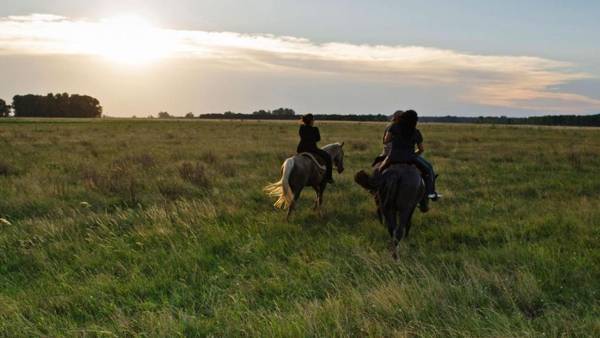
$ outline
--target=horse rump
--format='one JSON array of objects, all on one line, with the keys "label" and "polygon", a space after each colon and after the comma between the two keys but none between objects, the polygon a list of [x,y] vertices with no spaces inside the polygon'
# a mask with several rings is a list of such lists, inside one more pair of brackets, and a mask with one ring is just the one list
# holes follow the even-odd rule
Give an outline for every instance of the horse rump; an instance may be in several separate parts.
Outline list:
[{"label": "horse rump", "polygon": [[382,182],[378,190],[378,194],[379,204],[382,209],[396,209],[397,207],[398,199],[400,198],[399,193],[400,188],[402,183],[402,173],[396,170],[385,170],[383,174]]},{"label": "horse rump", "polygon": [[269,196],[278,198],[274,204],[274,207],[280,209],[285,209],[290,207],[294,199],[294,194],[289,183],[289,179],[293,168],[294,168],[294,157],[285,160],[281,168],[282,173],[282,177],[278,182],[272,183],[266,186],[264,190]]}]

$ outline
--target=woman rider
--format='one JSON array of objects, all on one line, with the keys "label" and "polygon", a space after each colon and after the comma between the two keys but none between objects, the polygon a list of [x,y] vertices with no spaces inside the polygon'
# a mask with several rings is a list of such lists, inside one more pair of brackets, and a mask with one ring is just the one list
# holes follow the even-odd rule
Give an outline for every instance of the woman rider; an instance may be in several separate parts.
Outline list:
[{"label": "woman rider", "polygon": [[393,124],[399,123],[401,115],[405,112],[399,110],[394,113],[391,118],[391,123],[385,128],[383,136],[383,148],[382,153],[375,158],[371,166],[375,167],[382,163],[388,156],[390,154],[392,145],[391,139],[386,140],[389,131]]},{"label": "woman rider", "polygon": [[297,147],[297,153],[307,152],[315,154],[324,159],[326,163],[326,168],[325,181],[329,183],[333,183],[332,174],[332,160],[330,155],[325,151],[317,147],[317,144],[320,140],[320,133],[318,128],[313,126],[314,122],[314,116],[311,114],[307,114],[302,117],[303,124],[299,128],[300,141]]},{"label": "woman rider", "polygon": [[[414,164],[424,173],[423,177],[426,185],[427,197],[433,200],[437,200],[438,196],[435,190],[435,173],[431,164],[420,155],[424,153],[423,138],[421,132],[416,127],[418,120],[418,116],[415,110],[409,110],[403,113],[399,112],[394,113],[395,122],[391,126],[384,137],[384,143],[391,142],[391,150],[389,155],[380,168],[383,169],[388,165],[396,163],[410,163]],[[415,145],[418,150],[415,152]]]}]

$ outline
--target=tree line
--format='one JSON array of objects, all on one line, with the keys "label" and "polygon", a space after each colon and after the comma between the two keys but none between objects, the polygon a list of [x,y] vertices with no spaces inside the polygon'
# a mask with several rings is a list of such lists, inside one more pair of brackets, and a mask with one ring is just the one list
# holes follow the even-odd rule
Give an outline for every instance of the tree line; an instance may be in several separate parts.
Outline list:
[{"label": "tree line", "polygon": [[7,105],[5,101],[1,99],[0,100],[0,118],[3,117],[8,117],[10,113],[11,106]]},{"label": "tree line", "polygon": [[425,122],[454,123],[496,124],[509,125],[535,125],[558,126],[577,126],[600,127],[600,114],[594,115],[554,115],[523,117],[509,117],[505,116],[495,117],[485,117],[481,116],[477,117],[460,117],[454,116],[432,117],[422,117],[421,120]]},{"label": "tree line", "polygon": [[11,109],[15,117],[55,117],[94,118],[101,117],[102,113],[102,107],[98,99],[87,95],[74,94],[70,95],[66,93],[58,94],[50,93],[44,96],[31,94],[25,95],[17,95],[13,97],[12,105],[7,105],[5,101],[0,99],[0,117],[9,117]]},{"label": "tree line", "polygon": [[[12,110],[14,117],[102,117],[102,108],[98,100],[90,96],[74,94],[54,94],[50,93],[45,96],[28,94],[14,96],[12,105],[8,105],[4,100],[0,99],[0,117],[9,117]],[[505,116],[493,117],[427,116],[420,116],[421,122],[456,123],[523,125],[578,126],[591,126],[600,127],[600,114],[594,115],[554,115],[527,117],[509,117]],[[230,111],[223,113],[201,114],[197,118],[206,119],[266,120],[296,120],[300,117],[292,108],[279,108],[271,111],[262,109],[249,114],[238,113]],[[389,120],[389,116],[382,114],[373,115],[335,114],[315,114],[315,119],[327,121],[336,121],[383,122]],[[159,112],[158,118],[175,118],[167,112]],[[194,118],[193,112],[186,114],[185,118]]]},{"label": "tree line", "polygon": [[[482,117],[438,116],[420,116],[420,122],[447,123],[495,124],[510,125],[537,125],[560,126],[591,126],[600,127],[600,114],[594,115],[554,115],[527,117],[508,117],[504,116],[494,117]],[[229,111],[221,114],[212,113],[199,115],[200,119],[225,119],[248,120],[297,120],[301,116],[294,114],[274,114],[268,111],[260,110],[249,114],[237,113]],[[379,114],[374,115],[336,114],[315,114],[315,119],[325,121],[346,121],[369,122],[382,122],[389,121],[389,115]]]}]

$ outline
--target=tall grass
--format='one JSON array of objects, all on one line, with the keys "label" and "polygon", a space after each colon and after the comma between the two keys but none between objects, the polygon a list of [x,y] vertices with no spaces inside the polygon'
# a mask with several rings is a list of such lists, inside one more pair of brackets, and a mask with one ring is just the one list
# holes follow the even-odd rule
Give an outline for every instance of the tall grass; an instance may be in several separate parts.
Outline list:
[{"label": "tall grass", "polygon": [[387,231],[377,222],[370,197],[352,182],[352,172],[366,168],[380,149],[382,124],[322,123],[323,144],[346,140],[346,170],[326,192],[323,218],[311,211],[312,192],[306,189],[293,220],[288,224],[260,188],[279,177],[281,161],[294,152],[297,135],[296,124],[279,122],[67,121],[0,120],[0,163],[11,169],[0,175],[0,227],[0,336],[11,336],[429,336],[600,336],[600,231],[599,130],[429,125],[422,126],[430,158],[440,173],[439,190],[446,196],[427,214],[416,214],[410,238],[403,243],[399,262],[390,259]]}]

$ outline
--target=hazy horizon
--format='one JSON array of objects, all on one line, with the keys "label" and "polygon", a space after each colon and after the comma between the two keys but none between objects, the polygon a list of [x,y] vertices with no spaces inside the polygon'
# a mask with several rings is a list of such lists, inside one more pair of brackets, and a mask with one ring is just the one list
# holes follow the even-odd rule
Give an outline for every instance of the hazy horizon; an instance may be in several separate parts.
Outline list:
[{"label": "hazy horizon", "polygon": [[109,1],[81,3],[77,1],[61,0],[51,3],[26,0],[7,4],[0,9],[0,71],[5,81],[0,82],[0,97],[8,102],[17,94],[77,93],[90,95],[100,99],[106,115],[119,117],[156,115],[160,110],[175,115],[233,112],[250,113],[256,110],[289,107],[299,113],[310,112],[321,114],[389,114],[395,110],[412,108],[424,115],[490,116],[494,115],[521,116],[560,114],[593,114],[600,113],[600,45],[592,43],[600,26],[596,19],[600,5],[589,1],[573,1],[567,4],[556,1],[509,1],[499,4],[459,1],[450,4],[440,1],[375,1],[367,3],[357,1],[305,2],[300,4],[290,1],[250,1],[239,4],[234,1],[174,1],[167,5],[159,1]]}]

